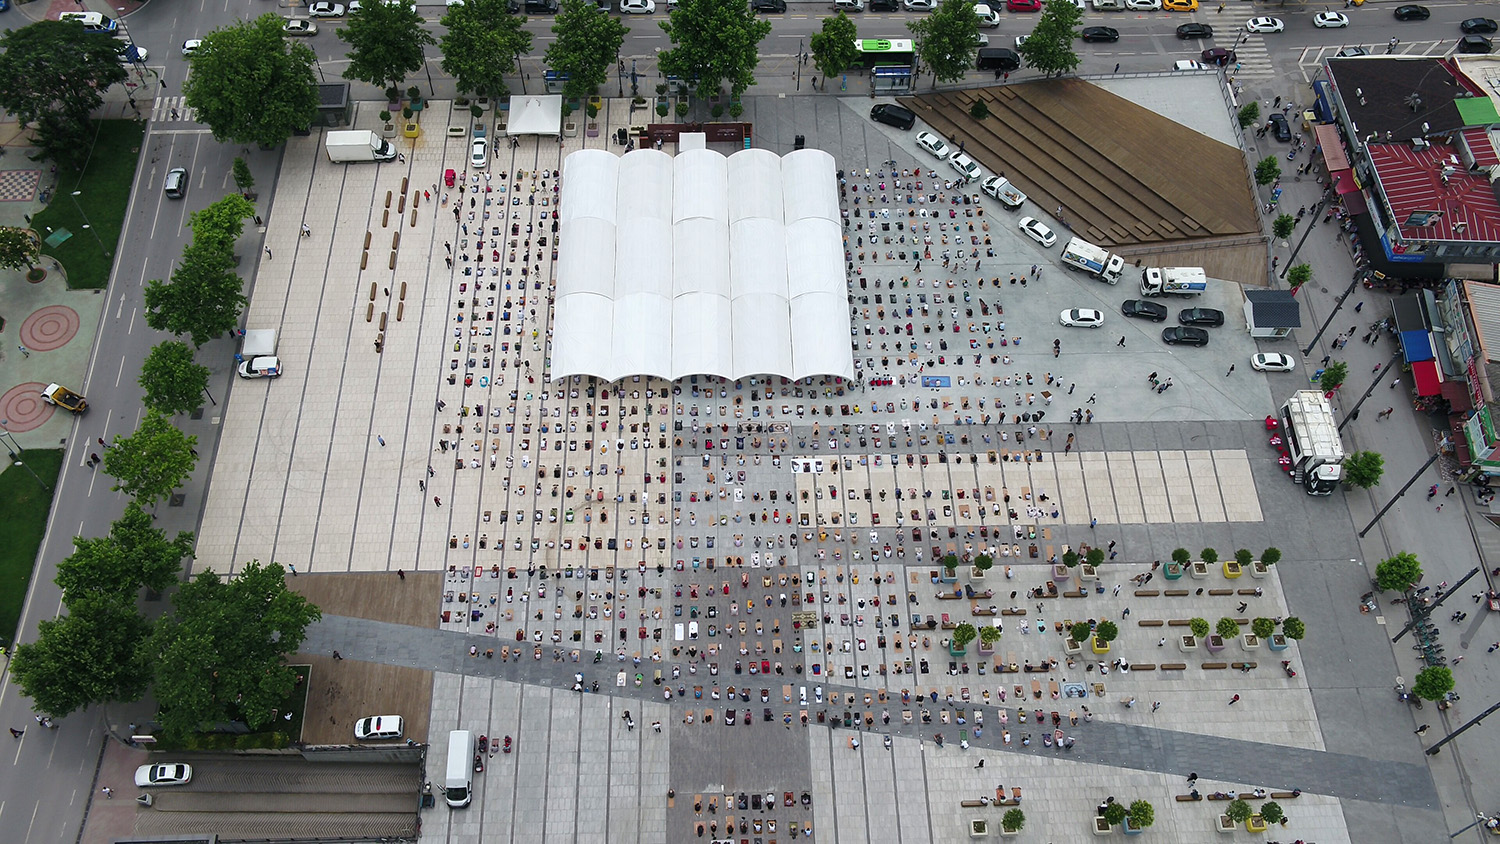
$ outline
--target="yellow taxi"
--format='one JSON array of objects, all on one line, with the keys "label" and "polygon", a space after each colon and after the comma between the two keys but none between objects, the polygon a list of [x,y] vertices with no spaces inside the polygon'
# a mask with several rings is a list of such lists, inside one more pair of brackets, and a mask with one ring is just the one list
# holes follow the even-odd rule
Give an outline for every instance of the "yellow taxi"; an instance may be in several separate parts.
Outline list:
[{"label": "yellow taxi", "polygon": [[1198,0],[1163,0],[1162,9],[1169,11],[1184,11],[1189,12],[1196,11],[1199,6]]}]

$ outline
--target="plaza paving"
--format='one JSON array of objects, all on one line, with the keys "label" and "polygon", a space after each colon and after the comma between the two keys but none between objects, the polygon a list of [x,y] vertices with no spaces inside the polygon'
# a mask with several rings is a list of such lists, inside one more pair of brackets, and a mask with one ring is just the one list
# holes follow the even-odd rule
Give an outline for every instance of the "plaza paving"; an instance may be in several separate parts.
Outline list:
[{"label": "plaza paving", "polygon": [[[1399,759],[1329,752],[1301,650],[1183,654],[1173,646],[1172,621],[1302,614],[1319,637],[1318,602],[1292,606],[1281,570],[1321,571],[1348,558],[1345,546],[1317,533],[1326,518],[1278,472],[1259,421],[1297,377],[1252,374],[1235,288],[1219,283],[1193,304],[1223,308],[1228,320],[1204,350],[1163,346],[1157,325],[1119,317],[1131,280],[1113,288],[1068,272],[1015,230],[1016,217],[929,174],[907,136],[869,123],[867,101],[747,102],[758,145],[785,152],[796,130],[833,152],[857,190],[844,193],[850,212],[929,211],[921,268],[851,239],[851,327],[863,385],[546,380],[552,172],[570,149],[600,147],[631,119],[627,101],[607,101],[599,134],[500,149],[477,193],[441,185],[444,168],[466,172],[467,138],[442,138],[446,103],[424,111],[425,138],[401,164],[329,166],[315,136],[290,142],[246,327],[280,327],[284,377],[234,385],[195,563],[225,571],[256,557],[313,572],[441,572],[440,587],[412,591],[440,623],[434,630],[331,615],[312,629],[306,652],[434,670],[429,739],[455,727],[518,738],[517,753],[493,757],[469,811],[425,810],[425,831],[454,840],[689,840],[726,834],[729,816],[763,824],[732,837],[789,838],[793,822],[824,840],[953,840],[975,810],[958,802],[1021,786],[1031,840],[1085,840],[1093,806],[1107,795],[1156,805],[1155,835],[1186,842],[1207,839],[1216,804],[1175,802],[1187,772],[1200,772],[1199,791],[1302,788],[1281,838],[1345,842],[1344,800],[1436,805],[1427,770]],[[1130,582],[1177,547],[1260,550],[1275,544],[1287,557],[1266,578]],[[1065,550],[1114,542],[1119,555],[1076,597],[1029,598]],[[1059,622],[1113,619],[1123,632],[1101,664],[1064,655]],[[997,562],[980,582],[963,565],[958,581],[993,597],[939,600],[938,556],[984,550]],[[1005,625],[996,653],[949,656],[943,622]],[[1044,749],[1034,719],[1021,725],[1016,686],[1027,710],[1058,711],[1073,750]],[[808,792],[813,806],[731,811],[728,795]],[[1100,331],[1059,328],[1062,307],[1099,307],[1107,316]],[[911,174],[900,192],[865,165],[892,158]],[[446,747],[432,739],[426,775],[440,778]],[[864,744],[852,751],[843,724],[846,709]],[[601,694],[571,692],[575,670]],[[1289,680],[1276,662],[1288,656],[1302,673]],[[1146,384],[1151,372],[1174,385],[1162,393]],[[1256,661],[1247,673],[1214,664]]]}]

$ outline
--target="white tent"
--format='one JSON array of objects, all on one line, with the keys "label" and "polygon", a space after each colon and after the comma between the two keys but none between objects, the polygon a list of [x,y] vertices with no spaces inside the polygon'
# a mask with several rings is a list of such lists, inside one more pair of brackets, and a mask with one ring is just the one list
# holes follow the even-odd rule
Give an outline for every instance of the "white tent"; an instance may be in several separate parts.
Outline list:
[{"label": "white tent", "polygon": [[638,374],[674,380],[698,373],[735,379],[759,374],[797,379],[826,375],[854,377],[835,163],[823,150],[800,150],[781,158],[766,150],[746,150],[727,157],[705,149],[683,151],[675,157],[647,148],[618,156],[603,150],[582,150],[565,157],[562,174],[552,376],[593,375],[610,382]]},{"label": "white tent", "polygon": [[532,135],[560,136],[562,123],[562,97],[558,95],[519,95],[511,97],[506,129],[507,136]]}]

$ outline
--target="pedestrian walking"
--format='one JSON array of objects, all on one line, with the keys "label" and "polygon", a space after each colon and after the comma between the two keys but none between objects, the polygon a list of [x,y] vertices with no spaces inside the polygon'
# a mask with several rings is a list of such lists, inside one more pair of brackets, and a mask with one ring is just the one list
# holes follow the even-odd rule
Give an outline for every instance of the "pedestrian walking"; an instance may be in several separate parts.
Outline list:
[{"label": "pedestrian walking", "polygon": [[1247,602],[1241,602],[1238,607],[1237,612],[1240,613],[1244,613],[1246,610],[1248,605]]},{"label": "pedestrian walking", "polygon": [[1487,652],[1492,653],[1500,649],[1500,642],[1495,642],[1489,647]]},{"label": "pedestrian walking", "polygon": [[89,458],[91,464],[97,466],[101,461],[100,456],[96,453],[91,453]]},{"label": "pedestrian walking", "polygon": [[1390,417],[1394,413],[1394,408],[1393,406],[1381,411],[1378,415],[1378,420]]},{"label": "pedestrian walking", "polygon": [[23,345],[18,345],[18,349],[23,355],[23,357],[29,358],[30,353],[28,349]]},{"label": "pedestrian walking", "polygon": [[1354,308],[1354,312],[1359,313],[1362,309],[1365,302],[1361,301],[1356,304]]},{"label": "pedestrian walking", "polygon": [[1161,637],[1159,641],[1159,643],[1158,647],[1164,647],[1166,641],[1165,637]]},{"label": "pedestrian walking", "polygon": [[406,577],[404,570],[398,568],[397,572],[399,580],[404,581]]},{"label": "pedestrian walking", "polygon": [[982,759],[975,765],[975,769],[983,769],[986,761]]},{"label": "pedestrian walking", "polygon": [[294,577],[298,575],[294,564],[290,564],[286,565],[288,570]]},{"label": "pedestrian walking", "polygon": [[1096,403],[1097,393],[1091,393],[1090,397],[1087,399],[1086,404],[1091,404]]},{"label": "pedestrian walking", "polygon": [[1240,695],[1234,694],[1230,700],[1227,704],[1231,706],[1240,701]]},{"label": "pedestrian walking", "polygon": [[377,435],[377,439],[380,445],[380,446],[384,447],[386,444],[384,440],[382,435]]},{"label": "pedestrian walking", "polygon": [[1151,711],[1154,713],[1159,710],[1161,705],[1161,701],[1153,701],[1152,707]]},{"label": "pedestrian walking", "polygon": [[1124,347],[1126,344],[1126,336],[1122,335],[1117,344],[1118,347]]},{"label": "pedestrian walking", "polygon": [[1414,731],[1414,734],[1421,736],[1426,734],[1426,732],[1430,729],[1430,725],[1426,724],[1423,724]]},{"label": "pedestrian walking", "polygon": [[1399,376],[1393,380],[1390,385],[1391,389],[1395,389],[1400,383],[1400,378]]},{"label": "pedestrian walking", "polygon": [[1193,772],[1188,775],[1187,780],[1187,785],[1190,787],[1194,786],[1199,778],[1197,772]]},{"label": "pedestrian walking", "polygon": [[435,505],[440,507],[442,504],[439,496],[434,496],[433,500]]},{"label": "pedestrian walking", "polygon": [[332,659],[336,661],[340,661],[344,659],[341,654],[337,649],[332,652]]},{"label": "pedestrian walking", "polygon": [[1451,496],[1455,494],[1456,490],[1456,485],[1451,485],[1445,494],[1444,493],[1445,497]]},{"label": "pedestrian walking", "polygon": [[1232,374],[1235,370],[1235,364],[1231,364],[1226,374],[1226,378],[1227,377]]},{"label": "pedestrian walking", "polygon": [[435,471],[430,464],[427,468],[427,473],[429,478],[435,474]]},{"label": "pedestrian walking", "polygon": [[1118,74],[1121,66],[1119,62],[1115,66],[1113,73]]},{"label": "pedestrian walking", "polygon": [[22,737],[24,733],[24,729],[18,729],[13,727],[9,729],[13,737],[18,739]]},{"label": "pedestrian walking", "polygon": [[266,255],[268,260],[270,260],[274,257],[271,248],[268,246],[263,246],[263,249]]},{"label": "pedestrian walking", "polygon": [[113,793],[113,788],[107,785],[101,788],[101,792],[105,795],[107,799],[112,799]]},{"label": "pedestrian walking", "polygon": [[1458,655],[1452,660],[1452,664],[1456,666],[1460,662],[1465,658],[1465,655]]},{"label": "pedestrian walking", "polygon": [[301,226],[301,236],[306,238],[311,236],[311,230],[307,223],[303,223]]}]

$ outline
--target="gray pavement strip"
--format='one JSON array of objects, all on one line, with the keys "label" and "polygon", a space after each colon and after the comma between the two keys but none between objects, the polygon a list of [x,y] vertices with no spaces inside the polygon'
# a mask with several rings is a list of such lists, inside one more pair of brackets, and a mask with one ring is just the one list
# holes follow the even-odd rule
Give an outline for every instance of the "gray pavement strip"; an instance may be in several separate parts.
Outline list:
[{"label": "gray pavement strip", "polygon": [[[1346,799],[1424,809],[1441,808],[1431,773],[1426,766],[1192,733],[1190,715],[1181,731],[1102,721],[1082,723],[1068,731],[1080,740],[1073,751],[1062,758],[1145,771],[1181,774],[1197,772],[1204,780],[1251,783],[1273,790],[1299,790]],[[599,678],[601,688],[618,697],[660,701],[655,685],[619,689],[612,684],[617,665],[611,661],[600,670],[586,660],[581,662],[526,659],[511,663],[467,656],[470,644],[483,650],[496,644],[494,637],[470,636],[341,616],[327,616],[309,629],[303,652],[320,653],[336,648],[347,658],[569,689],[575,673],[583,673],[586,682]],[[971,743],[992,750],[1029,754],[1058,754],[1037,743],[1030,747],[1001,745],[998,728]],[[893,714],[892,725],[877,732],[925,738],[928,730],[943,729],[936,724],[903,726]],[[866,693],[868,689],[824,683],[828,693]],[[782,735],[773,723],[761,735]],[[377,654],[366,652],[370,642],[381,643]],[[899,713],[901,702],[895,697],[888,705]],[[970,709],[986,708],[970,703],[961,705]]]}]

